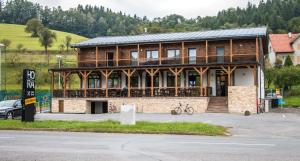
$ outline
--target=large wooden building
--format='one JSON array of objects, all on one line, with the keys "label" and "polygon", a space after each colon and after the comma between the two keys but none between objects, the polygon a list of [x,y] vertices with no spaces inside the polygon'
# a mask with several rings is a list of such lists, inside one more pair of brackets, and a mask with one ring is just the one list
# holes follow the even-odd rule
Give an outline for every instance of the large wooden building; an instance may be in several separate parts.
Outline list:
[{"label": "large wooden building", "polygon": [[[52,76],[52,84],[51,88],[53,93],[52,106],[52,112],[79,113],[106,113],[109,105],[115,105],[119,108],[123,104],[136,104],[137,112],[152,113],[168,113],[180,103],[189,104],[199,113],[206,112],[221,112],[242,113],[247,110],[253,113],[257,113],[257,104],[264,95],[263,62],[264,56],[267,50],[267,28],[252,28],[208,31],[200,32],[167,33],[161,34],[146,34],[131,36],[123,36],[101,37],[92,39],[73,45],[78,53],[77,59],[78,63],[76,68],[60,68],[50,69]],[[61,84],[57,84],[59,77],[61,78]]]}]

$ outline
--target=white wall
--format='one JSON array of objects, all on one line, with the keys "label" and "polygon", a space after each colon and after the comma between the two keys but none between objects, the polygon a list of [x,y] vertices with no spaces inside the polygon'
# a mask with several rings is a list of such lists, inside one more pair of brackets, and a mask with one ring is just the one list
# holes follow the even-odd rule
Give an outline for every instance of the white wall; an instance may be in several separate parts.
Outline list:
[{"label": "white wall", "polygon": [[268,57],[271,65],[274,66],[276,59],[276,54],[273,49],[272,46],[271,42],[269,41],[268,51],[269,49],[268,54],[269,52]]},{"label": "white wall", "polygon": [[292,45],[295,52],[294,53],[294,60],[293,61],[294,65],[300,64],[300,61],[297,61],[297,57],[300,57],[300,49],[298,49],[298,45],[300,44],[300,39],[299,38],[292,44],[294,45]]},{"label": "white wall", "polygon": [[251,70],[247,68],[243,69],[236,69],[234,72],[234,86],[253,86],[254,84],[254,79],[253,75],[252,70]]},{"label": "white wall", "polygon": [[217,70],[213,69],[209,71],[210,79],[210,85],[212,88],[212,96],[216,96],[216,71]]}]

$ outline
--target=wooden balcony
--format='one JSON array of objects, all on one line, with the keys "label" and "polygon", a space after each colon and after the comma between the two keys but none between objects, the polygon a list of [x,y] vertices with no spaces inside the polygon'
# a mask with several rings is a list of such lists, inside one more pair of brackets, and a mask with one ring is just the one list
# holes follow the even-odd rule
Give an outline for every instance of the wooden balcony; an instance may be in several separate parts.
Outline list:
[{"label": "wooden balcony", "polygon": [[[88,88],[86,92],[86,97],[84,93],[84,89],[78,89],[66,90],[66,93],[64,97],[64,91],[62,90],[54,90],[53,93],[53,97],[56,98],[65,98],[63,97],[72,98],[107,98],[106,95],[106,89],[92,89]],[[201,87],[189,87],[187,88],[179,88],[178,92],[178,96],[181,97],[207,97],[211,95],[212,89],[211,87],[199,88]],[[168,87],[164,88],[154,87],[153,97],[175,97],[176,95],[176,91],[175,87]],[[131,88],[130,93],[131,91],[131,97],[152,97],[151,94],[151,87],[148,87],[144,88]],[[108,91],[108,97],[111,98],[116,98],[127,97],[128,95],[128,90],[120,89],[122,88],[109,88]]]},{"label": "wooden balcony", "polygon": [[163,58],[149,59],[145,58],[131,60],[133,59],[106,60],[92,60],[78,61],[78,67],[126,67],[147,66],[172,65],[193,65],[220,64],[241,63],[253,63],[257,62],[257,58],[256,55],[252,54],[239,54],[241,55],[223,56],[218,56],[214,55],[210,56],[182,57],[172,58]]}]

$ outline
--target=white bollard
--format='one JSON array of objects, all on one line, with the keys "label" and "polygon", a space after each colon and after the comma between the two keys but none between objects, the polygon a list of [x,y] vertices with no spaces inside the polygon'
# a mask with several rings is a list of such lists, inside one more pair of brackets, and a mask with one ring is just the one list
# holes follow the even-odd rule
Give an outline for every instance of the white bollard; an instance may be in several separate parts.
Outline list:
[{"label": "white bollard", "polygon": [[136,110],[135,105],[123,105],[122,104],[121,109],[120,121],[122,125],[134,125],[136,124],[136,120],[135,116]]}]

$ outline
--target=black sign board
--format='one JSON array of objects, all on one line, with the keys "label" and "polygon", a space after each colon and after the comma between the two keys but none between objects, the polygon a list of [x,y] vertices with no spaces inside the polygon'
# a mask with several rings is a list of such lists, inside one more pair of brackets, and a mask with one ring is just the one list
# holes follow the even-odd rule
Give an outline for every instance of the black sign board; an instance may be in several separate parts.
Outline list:
[{"label": "black sign board", "polygon": [[36,75],[34,70],[26,69],[24,69],[23,72],[23,82],[22,101],[22,106],[23,104],[22,113],[22,121],[29,122],[30,122],[34,121],[35,109],[36,111],[35,104],[36,100],[35,95],[35,79]]}]

